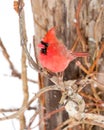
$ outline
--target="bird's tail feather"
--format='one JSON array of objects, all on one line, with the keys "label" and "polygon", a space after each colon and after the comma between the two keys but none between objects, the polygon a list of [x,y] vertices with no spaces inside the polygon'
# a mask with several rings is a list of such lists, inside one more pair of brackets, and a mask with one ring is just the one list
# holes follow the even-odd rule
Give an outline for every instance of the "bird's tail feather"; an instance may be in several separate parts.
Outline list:
[{"label": "bird's tail feather", "polygon": [[73,54],[72,52],[73,56],[78,57],[86,57],[90,55],[86,52],[73,52]]}]

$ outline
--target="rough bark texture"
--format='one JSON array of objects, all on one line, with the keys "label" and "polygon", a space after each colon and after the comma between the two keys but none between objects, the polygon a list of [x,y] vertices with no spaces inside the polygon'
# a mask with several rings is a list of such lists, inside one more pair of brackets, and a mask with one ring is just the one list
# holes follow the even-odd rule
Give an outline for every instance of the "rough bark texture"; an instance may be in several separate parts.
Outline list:
[{"label": "rough bark texture", "polygon": [[[33,13],[35,32],[36,36],[35,40],[36,44],[40,42],[41,39],[44,35],[51,27],[56,26],[58,27],[59,31],[58,35],[59,39],[63,41],[64,44],[70,49],[75,41],[77,37],[77,33],[75,23],[74,24],[75,19],[76,11],[78,4],[78,0],[31,0],[31,2]],[[80,27],[82,31],[84,37],[82,38],[86,39],[89,48],[89,52],[93,54],[93,51],[96,46],[92,39],[93,39],[98,42],[102,39],[104,38],[104,12],[102,13],[102,17],[100,21],[96,22],[98,20],[98,16],[100,12],[102,6],[104,2],[104,0],[83,0],[82,3],[79,20],[80,20]],[[58,108],[59,106],[58,102],[59,102],[61,95],[61,93],[57,91],[53,91],[46,94],[45,95],[45,99],[44,104],[46,108],[46,113],[50,112]],[[62,112],[61,112],[57,114],[56,114],[49,119],[47,121],[45,127],[41,126],[40,127],[41,130],[44,130],[46,127],[46,130],[53,130],[56,126],[62,122],[67,119],[67,114]],[[79,69],[76,69],[74,65],[76,63],[72,62],[66,70],[65,72],[64,79],[65,80],[77,78],[79,75]],[[50,84],[49,80],[44,78],[40,75],[40,79],[43,79],[44,81],[41,87],[44,87],[50,85]],[[80,47],[76,49],[82,49]]]}]

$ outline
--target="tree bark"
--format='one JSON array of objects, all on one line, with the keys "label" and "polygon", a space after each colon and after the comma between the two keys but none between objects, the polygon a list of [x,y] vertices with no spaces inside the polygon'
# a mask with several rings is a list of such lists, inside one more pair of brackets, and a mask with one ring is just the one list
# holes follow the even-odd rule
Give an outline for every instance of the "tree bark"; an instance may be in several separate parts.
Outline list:
[{"label": "tree bark", "polygon": [[[104,38],[104,13],[101,14],[100,22],[98,17],[101,10],[102,6],[104,3],[104,1],[102,0],[52,0],[31,0],[32,9],[33,13],[34,24],[35,32],[35,44],[39,43],[42,38],[46,33],[48,30],[54,26],[58,26],[58,37],[70,50],[73,46],[73,45],[78,37],[78,29],[76,24],[78,24],[82,36],[84,37],[79,37],[80,41],[82,40],[85,44],[85,48],[83,48],[79,43],[79,45],[76,49],[76,50],[80,50],[87,51],[87,49],[89,49],[89,53],[92,55],[95,50],[96,47],[95,40],[97,44],[102,39]],[[45,94],[44,101],[40,102],[46,109],[43,113],[48,113],[59,108],[59,102],[61,97],[61,93],[58,91],[52,91]],[[68,118],[67,113],[65,112],[60,112],[50,117],[52,118],[47,119],[46,124],[42,124],[40,127],[40,130],[51,130],[55,129],[58,125]],[[75,62],[74,60],[65,71],[64,78],[64,80],[74,79],[79,77],[81,73],[79,69],[75,67]],[[44,87],[49,85],[52,84],[47,78],[44,78],[40,73],[39,78],[42,82],[41,87]],[[77,13],[78,11],[78,5],[81,1],[82,2],[80,11],[79,12],[79,17]],[[37,55],[38,53],[38,49],[36,49],[37,51]]]}]

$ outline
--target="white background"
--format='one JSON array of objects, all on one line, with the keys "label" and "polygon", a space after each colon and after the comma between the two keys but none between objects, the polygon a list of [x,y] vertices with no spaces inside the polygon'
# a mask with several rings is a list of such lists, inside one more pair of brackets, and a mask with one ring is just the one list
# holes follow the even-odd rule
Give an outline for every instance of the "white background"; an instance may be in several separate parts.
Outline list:
[{"label": "white background", "polygon": [[[0,37],[3,42],[4,46],[6,47],[7,51],[10,56],[10,59],[13,63],[18,72],[21,72],[21,50],[19,34],[19,33],[18,14],[14,11],[13,6],[13,0],[0,0]],[[23,100],[22,83],[18,78],[11,77],[11,71],[8,63],[4,57],[2,53],[2,49],[0,47],[0,108],[9,109],[17,108],[21,107],[22,101]],[[26,0],[25,3],[24,10],[25,8],[26,27],[28,39],[28,44],[32,43],[34,32],[32,17],[31,6],[29,2],[30,2],[30,0]],[[19,130],[19,124],[18,120],[14,119],[12,120],[0,121],[0,130]],[[38,86],[32,83],[28,83],[29,89],[30,99],[38,90]],[[28,77],[32,79],[37,80],[38,78],[37,73],[29,67],[28,68]],[[31,112],[27,112],[25,113],[27,117],[27,121],[28,123],[29,117],[31,117],[33,113],[31,110]],[[35,130],[39,129],[37,128],[33,129]],[[33,48],[30,50],[33,51]]]}]

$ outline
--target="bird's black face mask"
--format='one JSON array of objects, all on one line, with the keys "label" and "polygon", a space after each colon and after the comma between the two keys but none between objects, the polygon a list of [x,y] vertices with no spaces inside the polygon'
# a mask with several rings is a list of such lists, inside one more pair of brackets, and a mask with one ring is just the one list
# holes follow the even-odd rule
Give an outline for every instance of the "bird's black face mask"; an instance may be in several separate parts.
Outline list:
[{"label": "bird's black face mask", "polygon": [[41,41],[41,44],[44,45],[44,48],[41,48],[41,53],[47,55],[47,53],[48,43],[47,43],[43,41]]}]

